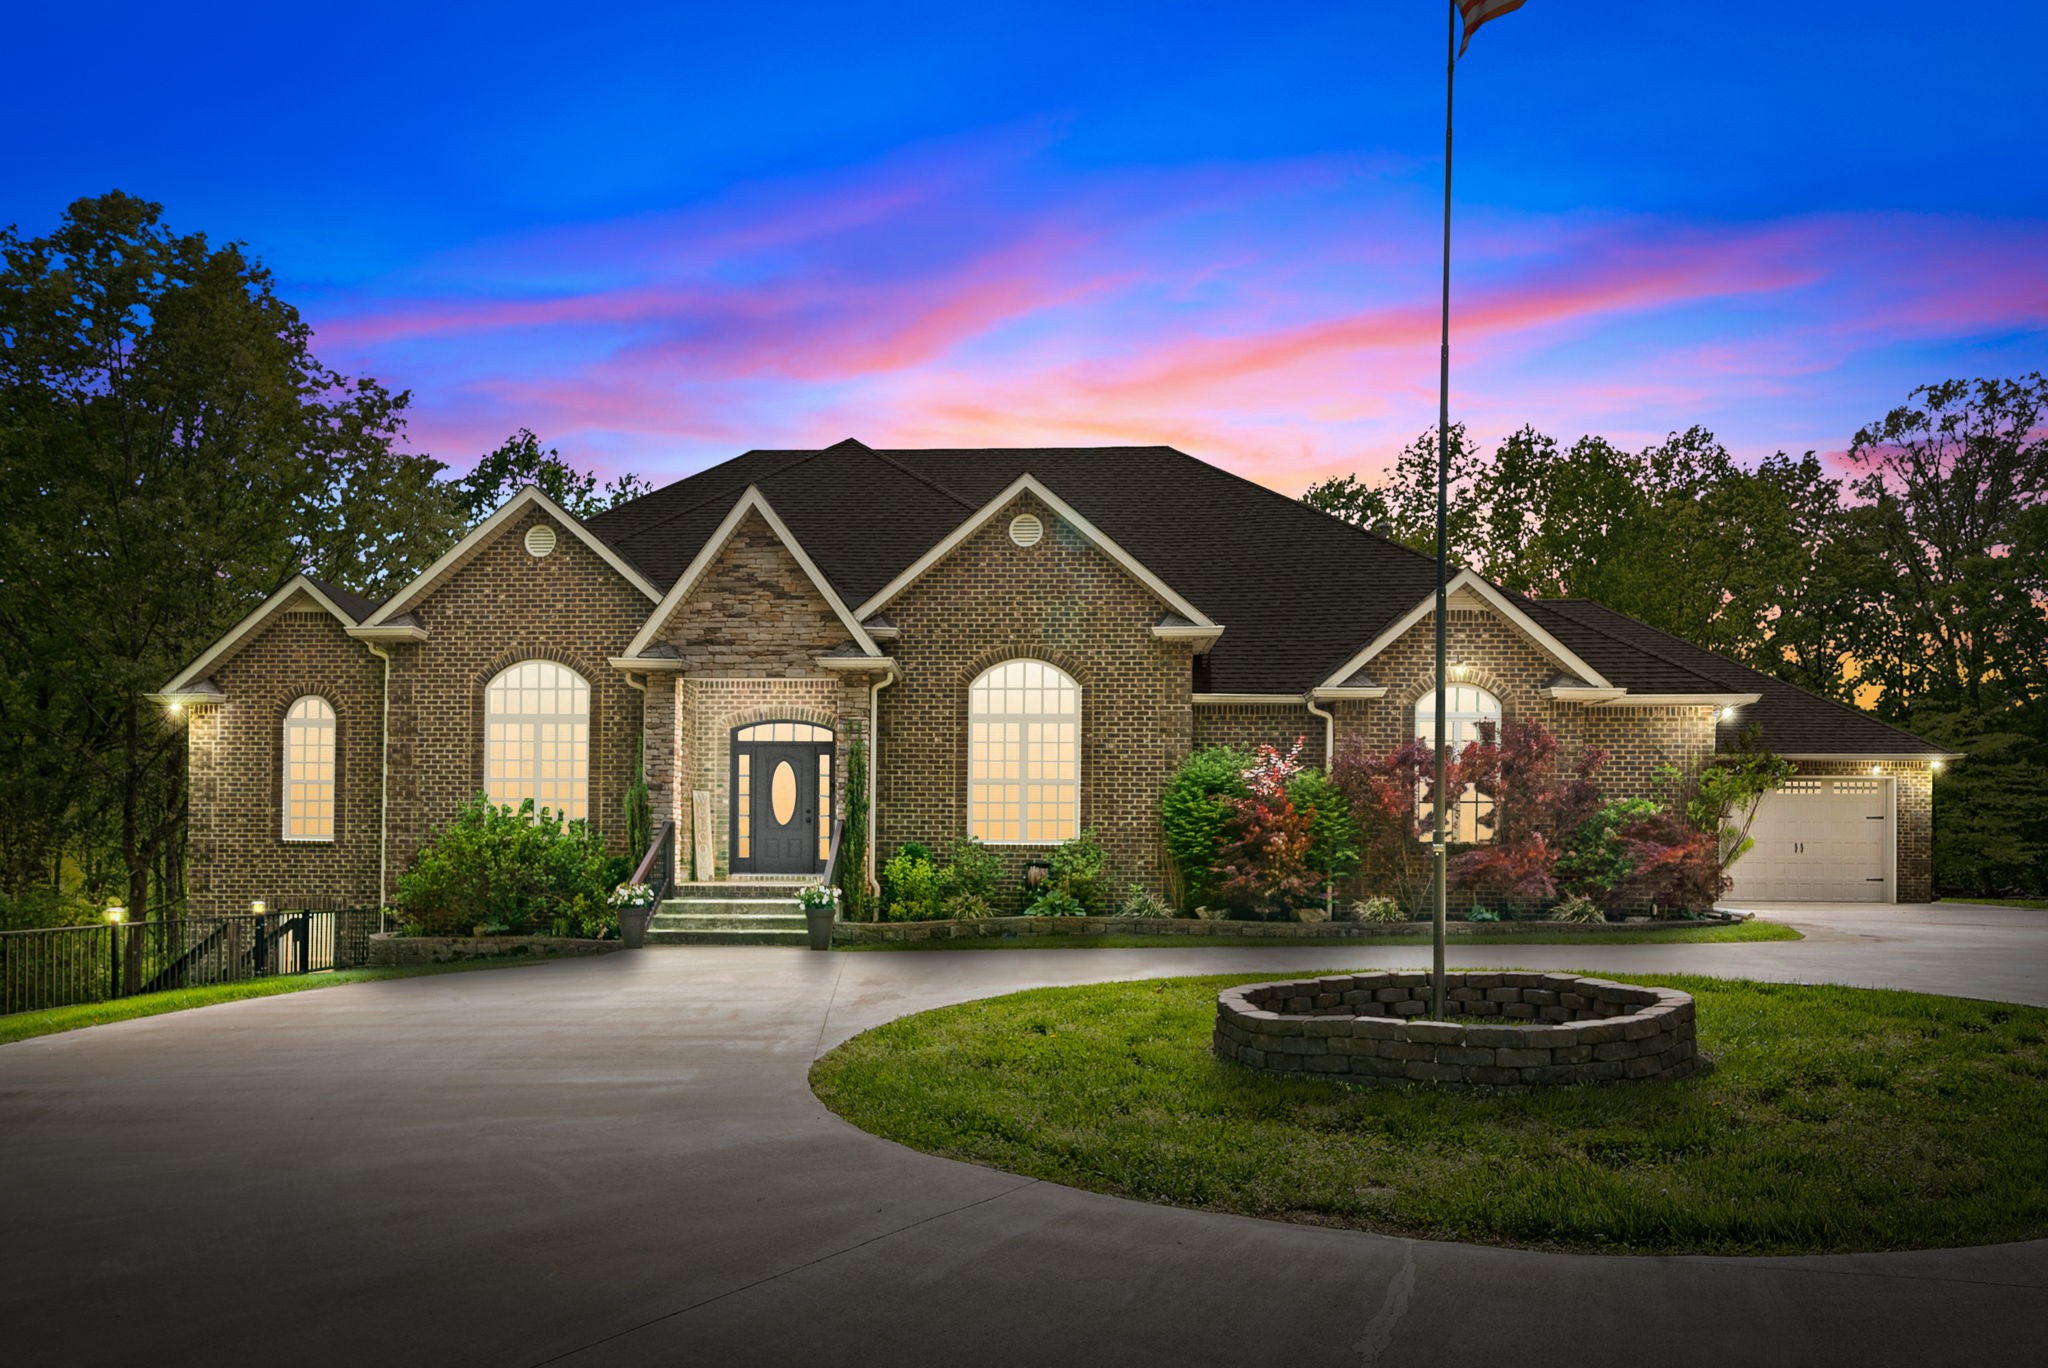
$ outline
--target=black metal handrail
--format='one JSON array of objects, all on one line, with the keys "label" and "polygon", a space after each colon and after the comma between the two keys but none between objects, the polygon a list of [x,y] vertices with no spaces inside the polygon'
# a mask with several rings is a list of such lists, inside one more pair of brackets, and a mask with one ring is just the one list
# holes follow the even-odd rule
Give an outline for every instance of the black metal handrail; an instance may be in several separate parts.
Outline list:
[{"label": "black metal handrail", "polygon": [[261,914],[197,917],[0,932],[0,1014],[114,999],[142,993],[352,967],[367,962],[369,936],[378,926],[375,910],[342,908],[281,911]]},{"label": "black metal handrail", "polygon": [[674,888],[676,826],[673,821],[665,821],[632,876],[630,882],[648,886],[652,892],[652,901],[657,905],[665,899]]}]

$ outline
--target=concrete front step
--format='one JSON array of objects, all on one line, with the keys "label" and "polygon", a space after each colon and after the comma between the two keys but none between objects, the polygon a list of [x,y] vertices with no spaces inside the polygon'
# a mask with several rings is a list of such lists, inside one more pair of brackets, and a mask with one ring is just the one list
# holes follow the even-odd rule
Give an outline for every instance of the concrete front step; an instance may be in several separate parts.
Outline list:
[{"label": "concrete front step", "polygon": [[736,929],[709,927],[665,928],[657,926],[648,929],[645,942],[646,946],[729,945],[777,945],[802,947],[808,944],[807,931],[802,928],[791,930],[746,928]]},{"label": "concrete front step", "polygon": [[808,921],[800,910],[791,912],[761,913],[735,912],[706,913],[694,911],[684,912],[660,912],[650,923],[650,930],[742,930],[805,931]]},{"label": "concrete front step", "polygon": [[668,901],[729,900],[737,899],[756,900],[793,900],[800,889],[815,883],[815,879],[792,878],[788,879],[742,880],[682,883],[673,886]]}]

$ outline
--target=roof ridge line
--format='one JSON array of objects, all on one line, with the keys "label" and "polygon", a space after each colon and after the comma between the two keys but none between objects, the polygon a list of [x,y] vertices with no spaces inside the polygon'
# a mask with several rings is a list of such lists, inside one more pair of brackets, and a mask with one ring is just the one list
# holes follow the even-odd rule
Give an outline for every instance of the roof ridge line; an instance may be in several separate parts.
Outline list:
[{"label": "roof ridge line", "polygon": [[879,449],[865,448],[870,454],[909,477],[924,484],[970,511],[978,509],[981,505],[975,504],[957,493],[895,459]]},{"label": "roof ridge line", "polygon": [[[620,540],[636,539],[643,534],[663,526],[718,501],[726,495],[721,494],[709,496],[663,516],[636,530]],[[763,481],[783,474],[823,454],[823,449],[805,453],[794,460],[746,482],[734,497],[743,497],[747,488],[756,487]]]}]

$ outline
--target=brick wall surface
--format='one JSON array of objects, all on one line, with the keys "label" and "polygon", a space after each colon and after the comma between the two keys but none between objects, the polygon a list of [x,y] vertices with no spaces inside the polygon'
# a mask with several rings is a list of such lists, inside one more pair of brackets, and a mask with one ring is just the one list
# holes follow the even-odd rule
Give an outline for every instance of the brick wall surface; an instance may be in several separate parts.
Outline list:
[{"label": "brick wall surface", "polygon": [[[382,667],[312,598],[300,595],[212,674],[227,696],[226,702],[190,713],[191,801],[188,874],[191,911],[202,916],[242,912],[257,898],[276,908],[372,901],[377,869],[377,790]],[[333,843],[287,842],[282,834],[283,724],[290,704],[308,694],[326,699],[336,713],[337,808]]]},{"label": "brick wall surface", "polygon": [[[1008,659],[1029,658],[1051,662],[1076,679],[1081,687],[1081,824],[1095,829],[1109,858],[1109,880],[1118,895],[1131,880],[1163,892],[1165,877],[1156,806],[1161,789],[1193,742],[1189,645],[1154,638],[1149,630],[1165,608],[1149,590],[1031,495],[1023,494],[888,605],[887,613],[902,629],[893,651],[902,664],[903,678],[880,694],[877,840],[883,857],[909,839],[940,847],[967,830],[968,687],[983,670]],[[1007,534],[1014,515],[1035,512],[1048,529],[1036,546],[1018,547]],[[1016,873],[1027,858],[1044,857],[1050,846],[998,846]]]}]

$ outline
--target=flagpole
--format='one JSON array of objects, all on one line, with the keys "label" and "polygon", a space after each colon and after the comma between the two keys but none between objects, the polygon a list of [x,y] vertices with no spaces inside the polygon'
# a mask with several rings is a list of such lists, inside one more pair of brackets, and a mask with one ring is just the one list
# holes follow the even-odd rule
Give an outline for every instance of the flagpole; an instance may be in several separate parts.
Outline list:
[{"label": "flagpole", "polygon": [[1452,185],[1452,116],[1459,13],[1455,0],[1449,0],[1447,59],[1440,369],[1440,397],[1436,524],[1437,567],[1435,609],[1435,773],[1432,853],[1434,869],[1434,902],[1432,935],[1431,1018],[1441,1020],[1445,1013],[1447,895],[1447,586],[1448,574],[1447,527],[1449,443],[1448,391],[1450,368],[1450,264]]}]

